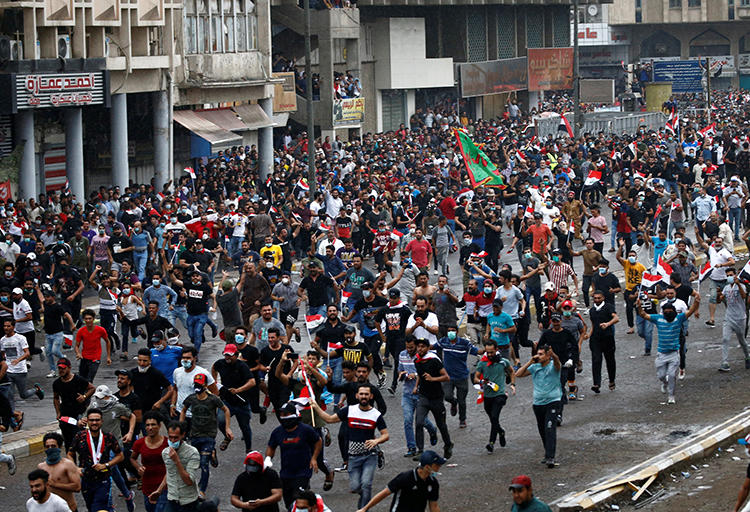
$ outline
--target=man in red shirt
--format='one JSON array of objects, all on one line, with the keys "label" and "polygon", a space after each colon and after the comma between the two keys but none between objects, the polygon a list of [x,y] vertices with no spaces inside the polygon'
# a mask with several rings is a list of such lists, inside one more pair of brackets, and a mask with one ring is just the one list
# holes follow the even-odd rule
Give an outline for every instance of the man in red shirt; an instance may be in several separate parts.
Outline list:
[{"label": "man in red shirt", "polygon": [[533,242],[532,245],[532,251],[542,264],[548,261],[547,254],[551,247],[552,241],[552,235],[550,227],[542,223],[542,214],[537,212],[534,215],[534,224],[528,227],[523,234],[525,236],[531,234]]},{"label": "man in red shirt", "polygon": [[411,253],[412,262],[422,271],[429,271],[432,253],[433,252],[431,244],[423,238],[423,233],[422,229],[417,228],[415,232],[415,238],[408,243],[404,250],[405,253]]},{"label": "man in red shirt", "polygon": [[76,332],[75,343],[75,348],[76,358],[80,360],[79,375],[90,382],[93,382],[101,361],[102,351],[101,342],[104,341],[106,349],[106,364],[111,366],[111,350],[109,337],[107,331],[101,326],[94,325],[95,313],[92,309],[87,309],[82,312],[82,318],[85,325]]},{"label": "man in red shirt", "polygon": [[439,204],[439,208],[443,215],[447,220],[448,224],[455,233],[455,210],[457,206],[455,199],[451,196],[446,196]]}]

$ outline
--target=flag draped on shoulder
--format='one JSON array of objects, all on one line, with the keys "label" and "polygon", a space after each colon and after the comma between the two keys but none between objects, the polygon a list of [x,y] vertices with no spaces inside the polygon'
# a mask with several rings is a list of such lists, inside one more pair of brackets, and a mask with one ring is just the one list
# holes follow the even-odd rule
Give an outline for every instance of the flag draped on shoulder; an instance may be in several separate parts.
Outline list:
[{"label": "flag draped on shoulder", "polygon": [[502,189],[506,187],[505,181],[497,172],[497,167],[493,164],[485,153],[475,145],[468,135],[464,131],[455,129],[454,132],[456,136],[458,147],[463,157],[466,168],[473,188],[481,186],[492,187],[497,187]]}]

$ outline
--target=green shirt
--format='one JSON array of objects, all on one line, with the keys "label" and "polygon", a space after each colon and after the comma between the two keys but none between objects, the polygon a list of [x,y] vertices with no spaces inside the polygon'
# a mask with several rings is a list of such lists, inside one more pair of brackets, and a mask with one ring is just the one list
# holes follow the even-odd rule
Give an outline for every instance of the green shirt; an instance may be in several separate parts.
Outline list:
[{"label": "green shirt", "polygon": [[513,504],[511,512],[552,512],[551,508],[546,504],[535,497],[524,505]]},{"label": "green shirt", "polygon": [[562,390],[560,380],[560,370],[555,368],[554,362],[551,359],[545,367],[539,363],[535,363],[529,366],[528,371],[532,376],[534,389],[533,390],[533,405],[544,405],[561,400],[562,396]]},{"label": "green shirt", "polygon": [[[511,368],[512,366],[509,360],[502,357],[498,363],[491,363],[481,359],[476,368],[478,373],[482,374],[485,381],[483,392],[485,397],[491,398],[496,397],[505,393],[506,372],[506,368]],[[494,391],[489,385],[488,382],[493,382],[498,386],[498,390]]]},{"label": "green shirt", "polygon": [[186,485],[182,479],[174,462],[169,456],[169,446],[162,451],[162,458],[165,464],[166,469],[167,491],[167,499],[171,501],[177,501],[182,505],[187,505],[197,500],[199,496],[198,489],[198,483],[200,472],[200,455],[197,449],[193,447],[183,440],[177,450],[177,454],[183,467],[190,477],[193,483],[192,485]]},{"label": "green shirt", "polygon": [[209,393],[206,399],[200,400],[196,394],[191,394],[184,400],[183,404],[184,408],[189,409],[192,414],[190,433],[190,438],[203,437],[215,438],[218,430],[218,424],[217,415],[218,411],[224,407],[222,400],[216,396]]}]

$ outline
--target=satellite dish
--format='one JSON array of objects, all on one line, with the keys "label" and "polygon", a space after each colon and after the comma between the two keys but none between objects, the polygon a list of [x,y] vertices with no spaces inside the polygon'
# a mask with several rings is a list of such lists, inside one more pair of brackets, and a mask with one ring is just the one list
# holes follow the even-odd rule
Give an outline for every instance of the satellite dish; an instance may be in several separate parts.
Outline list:
[{"label": "satellite dish", "polygon": [[589,15],[592,16],[596,16],[598,13],[598,9],[596,5],[589,5],[587,9]]}]

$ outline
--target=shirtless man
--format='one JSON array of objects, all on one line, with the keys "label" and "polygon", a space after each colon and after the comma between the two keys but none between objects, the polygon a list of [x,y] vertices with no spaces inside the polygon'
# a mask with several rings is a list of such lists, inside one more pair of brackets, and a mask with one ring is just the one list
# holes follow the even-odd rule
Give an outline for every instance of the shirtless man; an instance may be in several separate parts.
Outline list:
[{"label": "shirtless man", "polygon": [[78,511],[74,493],[80,492],[81,488],[80,471],[74,462],[66,457],[62,449],[64,442],[63,436],[56,432],[47,432],[43,438],[43,443],[45,450],[46,457],[45,461],[38,464],[38,468],[47,471],[49,474],[48,487],[50,491],[64,499],[72,512]]},{"label": "shirtless man", "polygon": [[419,274],[416,280],[416,286],[413,291],[412,296],[412,304],[416,301],[417,297],[425,297],[430,305],[437,287],[429,284],[429,274],[423,270]]}]

